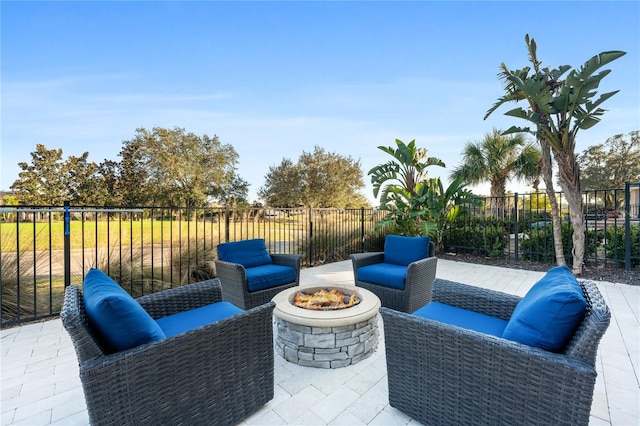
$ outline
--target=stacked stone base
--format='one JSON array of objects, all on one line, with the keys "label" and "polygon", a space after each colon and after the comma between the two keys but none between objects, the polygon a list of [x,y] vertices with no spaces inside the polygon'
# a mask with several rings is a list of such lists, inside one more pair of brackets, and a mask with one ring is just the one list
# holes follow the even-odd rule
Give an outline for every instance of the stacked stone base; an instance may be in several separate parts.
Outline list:
[{"label": "stacked stone base", "polygon": [[376,349],[378,345],[378,315],[357,324],[334,327],[314,327],[297,325],[275,316],[276,338],[276,352],[288,361],[304,366],[323,368],[339,368],[354,364],[371,355]]}]

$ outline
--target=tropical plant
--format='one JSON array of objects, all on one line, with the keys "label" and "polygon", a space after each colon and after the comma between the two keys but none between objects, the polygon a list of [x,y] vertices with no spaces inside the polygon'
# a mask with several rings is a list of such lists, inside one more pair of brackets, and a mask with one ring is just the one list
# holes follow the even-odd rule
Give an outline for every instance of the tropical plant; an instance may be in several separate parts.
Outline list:
[{"label": "tropical plant", "polygon": [[387,228],[390,233],[409,236],[416,236],[422,234],[421,222],[426,219],[428,213],[424,206],[428,195],[429,185],[426,183],[421,183],[416,186],[416,192],[414,196],[409,195],[407,191],[395,191],[390,193],[394,196],[387,198],[382,198],[379,209],[387,214],[381,220],[376,223],[376,229]]},{"label": "tropical plant", "polygon": [[[390,194],[397,193],[401,191],[412,195],[416,195],[418,185],[427,178],[427,167],[432,166],[436,166],[445,167],[445,163],[441,160],[435,157],[429,157],[427,148],[418,148],[413,139],[409,144],[405,144],[400,140],[396,139],[395,141],[397,148],[380,146],[377,148],[393,157],[393,159],[385,163],[372,168],[368,173],[371,177],[371,182],[373,186],[373,194],[376,199],[382,188],[382,199],[389,198]],[[396,181],[398,183],[387,183]]]},{"label": "tropical plant", "polygon": [[373,195],[377,198],[380,194],[380,209],[390,213],[381,221],[380,226],[392,226],[393,231],[403,235],[419,235],[421,231],[419,224],[426,215],[424,204],[429,187],[426,168],[432,166],[446,167],[443,161],[435,157],[429,157],[427,149],[417,147],[414,139],[408,144],[396,139],[397,148],[381,146],[377,147],[394,158],[373,168],[367,173],[371,176],[371,182],[373,186]]},{"label": "tropical plant", "polygon": [[[506,95],[500,98],[486,114],[485,119],[502,104],[524,100],[528,103],[528,110],[518,107],[506,112],[505,115],[523,119],[535,125],[533,130],[528,127],[512,127],[503,134],[527,132],[534,134],[541,145],[543,174],[547,188],[553,184],[547,180],[551,171],[551,159],[547,157],[551,152],[559,170],[559,183],[565,194],[570,210],[570,218],[574,229],[573,236],[573,273],[580,276],[583,267],[585,231],[583,216],[579,166],[576,160],[575,148],[577,132],[581,129],[586,130],[598,123],[605,111],[599,106],[618,91],[606,93],[595,99],[600,82],[611,70],[604,70],[596,74],[597,69],[626,54],[620,51],[607,51],[592,57],[579,70],[571,70],[562,81],[561,79],[572,66],[564,65],[556,69],[540,68],[541,63],[537,57],[537,47],[535,41],[526,35],[525,40],[534,72],[530,74],[531,68],[525,67],[519,70],[511,70],[502,62],[499,76],[505,83]],[[563,253],[560,232],[560,214],[557,208],[552,210],[556,253]],[[550,199],[555,199],[555,194],[549,194]]]},{"label": "tropical plant", "polygon": [[425,187],[424,207],[426,212],[426,220],[420,223],[421,234],[430,236],[435,241],[438,252],[443,248],[445,238],[453,223],[466,208],[480,205],[480,199],[471,192],[465,188],[467,184],[464,180],[462,176],[459,176],[445,189],[440,178],[430,179]]},{"label": "tropical plant", "polygon": [[490,197],[504,197],[506,193],[506,182],[512,179],[533,181],[539,174],[538,168],[540,161],[540,151],[525,139],[524,134],[517,134],[513,136],[504,136],[502,131],[494,128],[491,133],[486,133],[482,141],[466,143],[462,153],[462,164],[451,172],[452,180],[461,175],[469,184],[477,184],[488,181],[490,182]]}]

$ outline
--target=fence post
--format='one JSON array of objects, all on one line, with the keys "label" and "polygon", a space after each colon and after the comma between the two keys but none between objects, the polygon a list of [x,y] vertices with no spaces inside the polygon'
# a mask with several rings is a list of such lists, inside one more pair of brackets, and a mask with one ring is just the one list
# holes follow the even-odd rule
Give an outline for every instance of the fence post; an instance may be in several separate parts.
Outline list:
[{"label": "fence post", "polygon": [[625,271],[631,271],[631,239],[630,212],[630,182],[625,182]]},{"label": "fence post", "polygon": [[515,213],[514,236],[514,257],[515,261],[519,261],[519,232],[518,209],[518,203],[519,197],[517,191],[514,195],[514,207]]},{"label": "fence post", "polygon": [[64,205],[64,282],[65,288],[69,286],[71,281],[70,254],[70,202],[65,200]]},{"label": "fence post", "polygon": [[365,251],[365,211],[364,207],[361,207],[361,245],[360,252],[364,253]]},{"label": "fence post", "polygon": [[226,204],[225,207],[225,242],[229,242],[230,240],[230,212],[228,204]]},{"label": "fence post", "polygon": [[312,267],[313,265],[313,208],[309,206],[309,265],[307,266]]}]

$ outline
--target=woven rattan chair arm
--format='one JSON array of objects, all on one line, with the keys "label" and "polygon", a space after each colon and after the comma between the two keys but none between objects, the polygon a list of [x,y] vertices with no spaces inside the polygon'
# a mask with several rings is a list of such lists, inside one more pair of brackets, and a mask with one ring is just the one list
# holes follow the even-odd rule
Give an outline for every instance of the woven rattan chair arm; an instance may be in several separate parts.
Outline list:
[{"label": "woven rattan chair arm", "polygon": [[437,265],[437,257],[429,257],[413,262],[408,265],[407,272],[407,279],[410,279],[410,276],[416,274],[422,276],[429,276],[433,275],[432,282],[435,278],[435,276]]},{"label": "woven rattan chair arm", "polygon": [[371,252],[369,253],[361,253],[349,254],[352,262],[354,273],[358,268],[370,265],[379,263],[383,263],[384,259],[384,252]]},{"label": "woven rattan chair arm", "polygon": [[299,285],[300,281],[300,272],[301,266],[302,256],[297,254],[271,254],[271,257],[275,265],[287,266],[292,267],[296,270],[296,275],[295,286]]},{"label": "woven rattan chair arm", "polygon": [[217,279],[212,279],[204,281],[170,289],[140,297],[136,299],[147,312],[155,319],[160,318],[214,303],[222,300],[221,282]]},{"label": "woven rattan chair arm", "polygon": [[407,293],[406,297],[408,302],[407,312],[412,312],[428,303],[432,300],[432,289],[434,280],[436,275],[437,261],[437,257],[429,257],[412,263],[408,265],[406,279],[405,290]]},{"label": "woven rattan chair arm", "polygon": [[244,267],[240,264],[219,260],[215,260],[216,271],[217,277],[222,281],[225,279],[235,282],[236,281],[246,281],[246,271]]},{"label": "woven rattan chair arm", "polygon": [[71,337],[71,338],[79,359],[83,360],[97,358],[104,355],[103,349],[94,334],[86,319],[86,315],[81,288],[77,285],[70,285],[65,290],[65,296],[62,309],[60,314],[63,325]]},{"label": "woven rattan chair arm", "polygon": [[300,268],[302,256],[298,254],[271,254],[272,262],[277,265],[293,267],[299,270]]},{"label": "woven rattan chair arm", "polygon": [[505,320],[509,320],[514,309],[521,299],[521,297],[505,293],[441,279],[435,279],[433,286],[433,301],[435,301],[496,317]]}]

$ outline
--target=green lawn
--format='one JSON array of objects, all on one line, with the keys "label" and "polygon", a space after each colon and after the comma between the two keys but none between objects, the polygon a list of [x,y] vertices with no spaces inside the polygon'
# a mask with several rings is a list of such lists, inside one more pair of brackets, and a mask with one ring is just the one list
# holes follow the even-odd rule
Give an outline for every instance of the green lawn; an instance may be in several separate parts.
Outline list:
[{"label": "green lawn", "polygon": [[[136,244],[175,244],[176,242],[194,239],[219,242],[224,239],[225,231],[224,226],[208,220],[176,221],[145,220],[119,221],[96,220],[70,221],[70,240],[71,248],[86,248]],[[64,224],[61,220],[60,221],[42,222],[0,223],[0,253],[23,251],[60,250],[64,248]],[[247,221],[243,222],[232,222],[229,232],[232,240],[263,237],[269,233],[294,230],[299,228],[290,222],[272,221],[267,223],[259,221]]]}]

